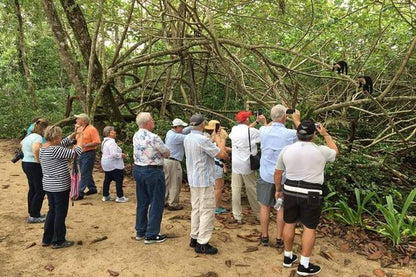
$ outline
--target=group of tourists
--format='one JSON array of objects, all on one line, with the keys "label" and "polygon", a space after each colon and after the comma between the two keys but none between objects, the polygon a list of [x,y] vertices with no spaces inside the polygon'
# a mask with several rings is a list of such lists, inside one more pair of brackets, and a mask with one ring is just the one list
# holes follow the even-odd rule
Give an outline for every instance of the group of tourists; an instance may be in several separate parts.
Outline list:
[{"label": "group of tourists", "polygon": [[[271,108],[269,124],[264,115],[259,113],[253,118],[251,111],[240,111],[235,117],[238,124],[232,128],[229,136],[217,120],[206,121],[200,113],[190,116],[189,124],[178,118],[173,120],[172,127],[165,136],[165,142],[153,131],[156,123],[149,112],[140,112],[135,119],[139,128],[133,138],[134,169],[133,174],[136,184],[136,240],[143,240],[145,244],[164,242],[168,236],[160,233],[164,208],[173,211],[184,209],[179,200],[182,183],[182,160],[186,157],[186,169],[191,197],[191,216],[190,245],[197,253],[216,254],[219,250],[210,244],[216,214],[228,212],[222,205],[221,197],[224,181],[223,176],[231,153],[231,175],[232,213],[235,224],[244,224],[241,202],[241,195],[243,184],[252,211],[261,226],[261,244],[269,246],[269,225],[273,206],[283,201],[282,208],[278,204],[276,217],[277,227],[275,247],[284,248],[283,266],[290,267],[299,259],[292,251],[296,223],[303,224],[302,251],[297,273],[304,276],[320,273],[320,267],[309,262],[315,238],[315,231],[320,218],[324,193],[323,185],[325,164],[335,160],[338,149],[325,127],[310,120],[300,121],[300,111],[291,111],[281,104]],[[102,193],[102,201],[128,202],[122,190],[125,155],[115,141],[117,133],[114,127],[106,126],[103,131],[104,138],[101,142],[97,129],[90,124],[89,117],[85,114],[76,115],[74,133],[63,139],[61,127],[49,126],[47,122],[41,119],[35,123],[32,131],[22,142],[24,157],[22,165],[29,182],[28,206],[29,210],[28,223],[46,222],[42,245],[57,248],[72,246],[74,242],[66,240],[65,218],[67,214],[71,179],[67,160],[73,158],[79,159],[81,180],[78,200],[98,192],[92,175],[97,146],[101,145],[102,156],[101,164],[105,174]],[[250,156],[256,156],[260,143],[261,154],[259,172],[251,166]],[[44,193],[48,194],[49,210],[46,217],[40,214]],[[319,146],[314,143],[316,132],[323,136],[326,144]],[[115,199],[110,196],[109,186],[115,180],[117,195]],[[295,129],[286,128],[286,122],[290,117]],[[231,148],[226,146],[226,137],[231,139]]]}]

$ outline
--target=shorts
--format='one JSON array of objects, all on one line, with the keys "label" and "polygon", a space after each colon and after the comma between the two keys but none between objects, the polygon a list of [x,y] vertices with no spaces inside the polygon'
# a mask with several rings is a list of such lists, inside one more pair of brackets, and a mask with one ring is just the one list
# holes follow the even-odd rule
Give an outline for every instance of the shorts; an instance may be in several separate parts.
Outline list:
[{"label": "shorts", "polygon": [[322,205],[322,200],[320,197],[316,198],[311,198],[306,195],[298,196],[289,195],[284,192],[284,200],[283,204],[284,212],[284,221],[290,224],[300,222],[305,226],[310,229],[314,229],[318,226],[321,214],[323,203]]},{"label": "shorts", "polygon": [[215,164],[214,169],[214,176],[215,180],[218,179],[222,179],[223,177],[224,171],[223,167],[221,167]]},{"label": "shorts", "polygon": [[274,206],[275,204],[275,194],[276,190],[275,185],[274,183],[270,183],[265,181],[259,177],[257,181],[257,201],[263,205],[266,206]]}]

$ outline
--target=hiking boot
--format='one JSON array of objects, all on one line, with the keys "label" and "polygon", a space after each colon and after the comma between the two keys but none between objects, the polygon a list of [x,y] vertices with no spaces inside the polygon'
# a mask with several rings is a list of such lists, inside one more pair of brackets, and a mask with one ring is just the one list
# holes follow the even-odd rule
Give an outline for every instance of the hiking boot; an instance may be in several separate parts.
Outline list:
[{"label": "hiking boot", "polygon": [[195,239],[191,238],[189,246],[193,248],[195,248],[195,247],[197,243],[197,239]]},{"label": "hiking boot", "polygon": [[215,209],[215,214],[219,214],[227,212],[227,210],[222,207],[219,207]]},{"label": "hiking boot", "polygon": [[284,255],[283,266],[286,267],[292,267],[293,263],[297,261],[297,256],[293,254],[292,257],[292,258],[285,256]]},{"label": "hiking boot", "polygon": [[164,234],[159,234],[159,235],[152,237],[145,237],[144,243],[146,244],[159,243],[164,242],[166,240],[167,236]]},{"label": "hiking boot", "polygon": [[265,237],[261,236],[260,239],[261,244],[264,246],[269,246],[269,237]]},{"label": "hiking boot", "polygon": [[97,194],[97,190],[87,190],[89,191],[85,192],[85,195],[90,195]]},{"label": "hiking boot", "polygon": [[120,203],[124,203],[128,202],[128,198],[127,198],[124,196],[120,197],[117,197],[115,201],[115,202]]},{"label": "hiking boot", "polygon": [[308,268],[306,268],[302,265],[300,263],[297,269],[297,274],[301,276],[305,276],[314,275],[318,274],[321,270],[320,266],[309,263],[309,264]]},{"label": "hiking boot", "polygon": [[217,254],[218,250],[218,249],[210,245],[209,243],[203,244],[196,243],[195,250],[196,253],[207,254],[212,255]]},{"label": "hiking boot", "polygon": [[28,220],[27,218],[27,223],[31,224],[38,223],[42,223],[46,221],[46,217],[33,217],[29,216]]},{"label": "hiking boot", "polygon": [[113,198],[109,195],[110,196],[103,196],[102,199],[103,202],[112,201],[115,199]]},{"label": "hiking boot", "polygon": [[279,249],[279,248],[283,248],[284,247],[284,243],[282,239],[276,239],[276,243],[275,247]]},{"label": "hiking boot", "polygon": [[52,245],[52,249],[56,249],[69,247],[75,244],[74,243],[73,241],[65,241],[62,243],[58,244],[54,244]]},{"label": "hiking boot", "polygon": [[174,206],[168,205],[167,208],[169,211],[173,211],[182,210],[183,208],[183,206],[179,204]]}]

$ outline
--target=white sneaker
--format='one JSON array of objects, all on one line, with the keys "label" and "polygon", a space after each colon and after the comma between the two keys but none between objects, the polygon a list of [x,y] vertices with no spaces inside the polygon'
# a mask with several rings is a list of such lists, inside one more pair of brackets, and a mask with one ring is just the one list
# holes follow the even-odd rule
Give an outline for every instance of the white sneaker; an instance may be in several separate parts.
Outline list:
[{"label": "white sneaker", "polygon": [[110,201],[114,201],[114,198],[111,198],[110,194],[109,196],[103,196],[102,199],[103,202]]},{"label": "white sneaker", "polygon": [[128,198],[127,198],[124,196],[120,197],[117,197],[115,201],[115,202],[119,203],[123,203],[128,202]]}]

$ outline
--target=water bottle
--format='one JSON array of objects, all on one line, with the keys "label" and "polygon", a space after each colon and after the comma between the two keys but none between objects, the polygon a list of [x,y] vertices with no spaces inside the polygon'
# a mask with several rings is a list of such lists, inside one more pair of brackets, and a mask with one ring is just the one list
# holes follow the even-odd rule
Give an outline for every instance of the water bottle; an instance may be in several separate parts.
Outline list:
[{"label": "water bottle", "polygon": [[278,211],[279,211],[283,204],[283,198],[277,198],[276,200],[276,204],[274,205],[274,209]]}]

